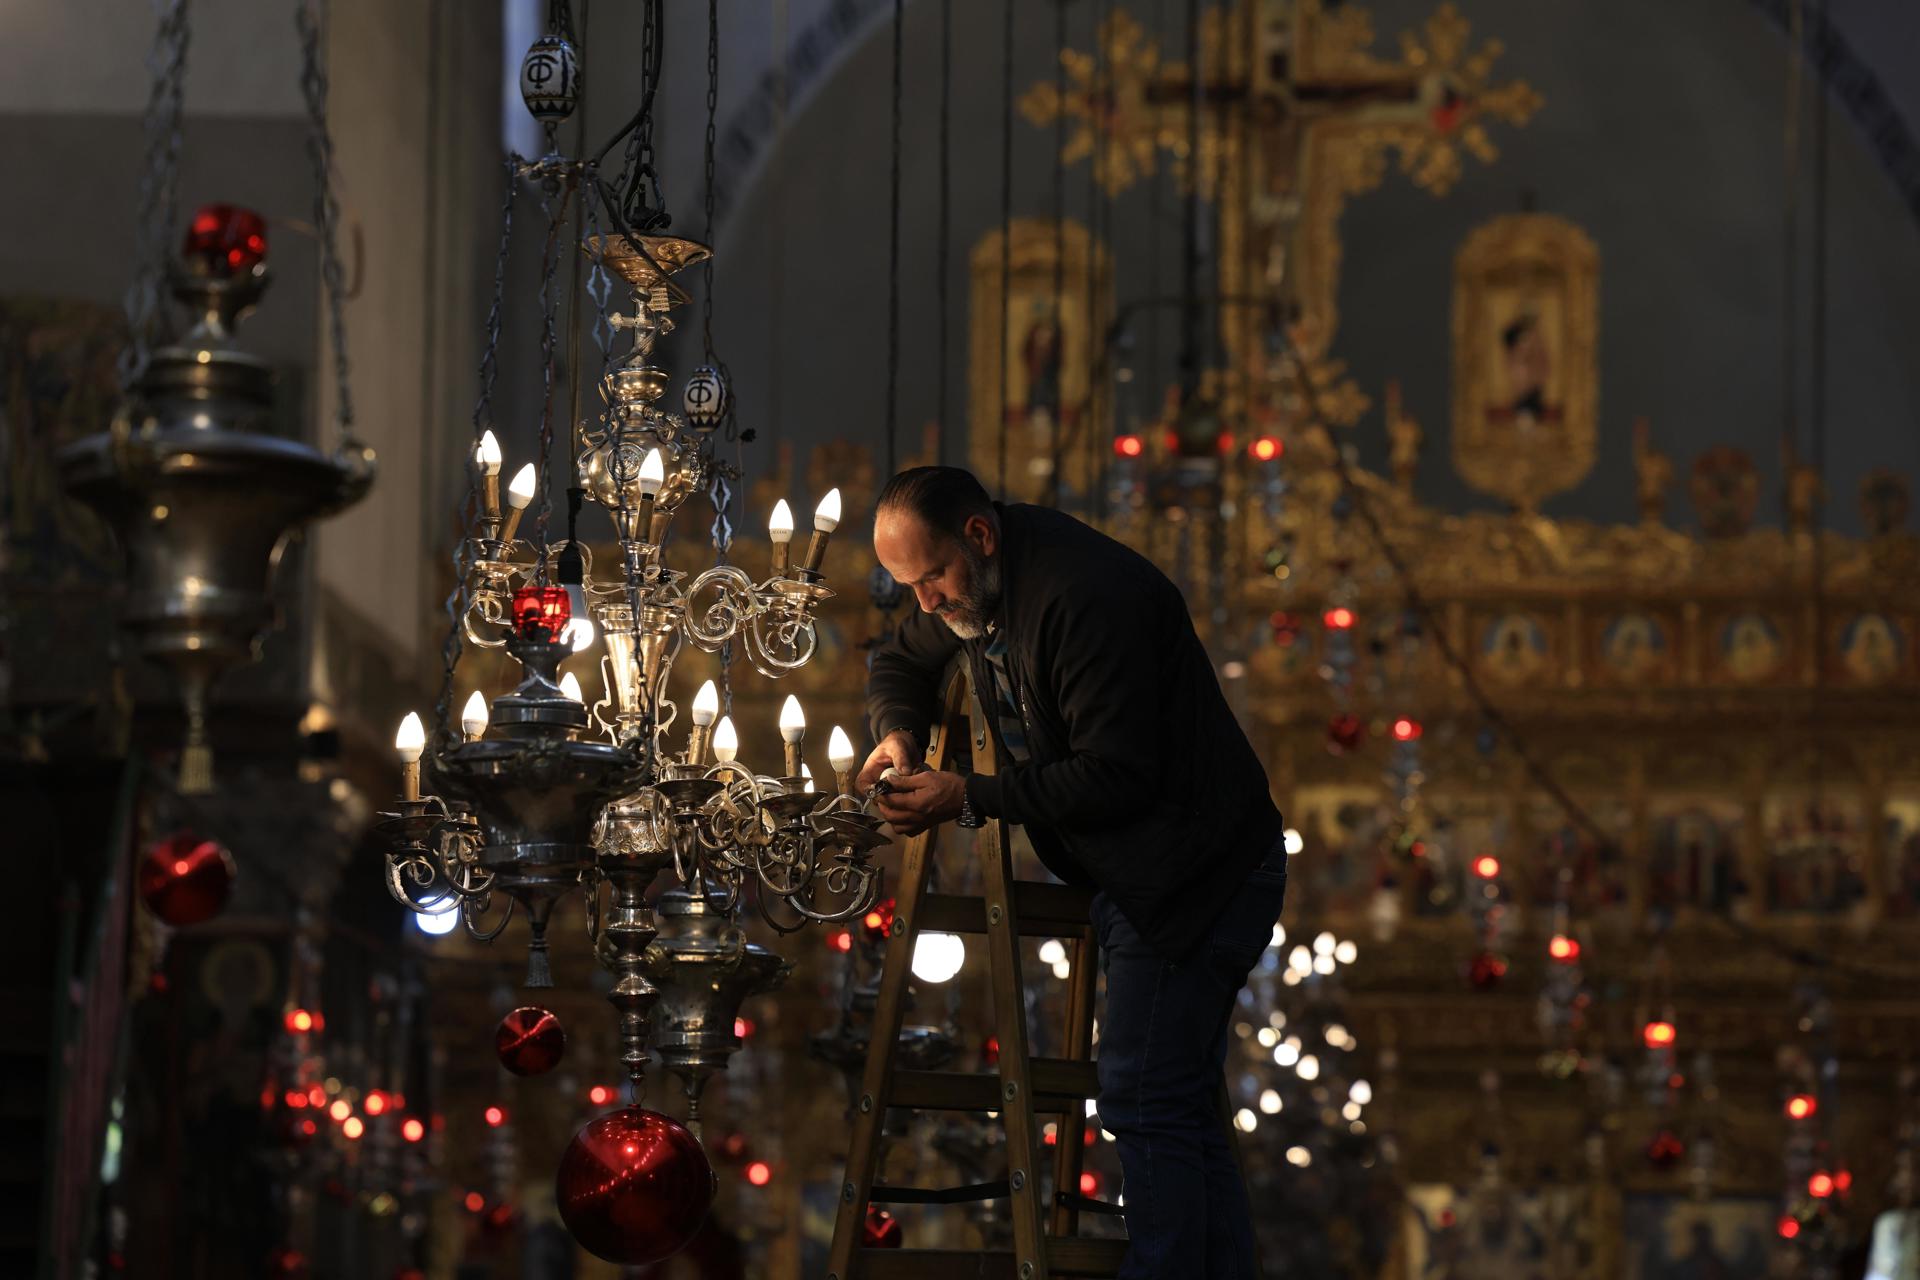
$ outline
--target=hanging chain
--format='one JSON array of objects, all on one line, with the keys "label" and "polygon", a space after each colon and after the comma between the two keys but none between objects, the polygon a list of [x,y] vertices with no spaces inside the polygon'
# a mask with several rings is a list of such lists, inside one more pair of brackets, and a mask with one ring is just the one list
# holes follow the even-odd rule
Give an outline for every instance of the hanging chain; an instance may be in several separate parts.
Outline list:
[{"label": "hanging chain", "polygon": [[664,12],[662,0],[645,0],[642,21],[641,81],[644,86],[641,107],[628,126],[626,152],[619,186],[621,194],[619,214],[626,229],[637,234],[662,230],[670,224],[659,176],[654,166],[652,109],[662,73],[662,54],[664,47]]},{"label": "hanging chain", "polygon": [[936,255],[936,283],[939,345],[937,383],[938,411],[935,461],[944,465],[949,434],[952,424],[949,402],[949,288],[951,217],[951,138],[952,0],[941,0],[941,79],[939,113],[939,206]]},{"label": "hanging chain", "polygon": [[558,308],[554,290],[562,244],[572,245],[564,234],[570,202],[578,192],[578,176],[570,177],[557,197],[543,189],[541,207],[549,222],[543,246],[539,303],[541,314],[542,407],[537,449],[541,470],[540,506],[536,524],[539,546],[534,580],[543,585],[547,583],[550,554],[549,529],[552,507],[552,462],[557,374]]},{"label": "hanging chain", "polygon": [[1001,187],[1000,304],[1002,328],[999,350],[999,391],[995,409],[997,420],[997,490],[1003,499],[1008,496],[1006,487],[1008,438],[1007,394],[1008,390],[1008,349],[1011,336],[1011,216],[1014,25],[1014,0],[1003,0],[1002,74],[1003,102],[1001,141]]},{"label": "hanging chain", "polygon": [[147,62],[151,83],[144,115],[146,154],[139,189],[139,203],[135,233],[138,257],[134,277],[123,298],[130,340],[119,357],[117,371],[123,393],[131,388],[146,370],[156,325],[165,326],[161,296],[176,229],[179,154],[181,150],[185,71],[189,43],[188,0],[155,0],[157,27]]},{"label": "hanging chain", "polygon": [[[718,93],[718,0],[709,0],[708,11],[706,118],[704,141],[704,190],[705,236],[710,251],[715,247],[715,224],[716,124]],[[703,338],[706,361],[710,364],[715,360],[712,325],[713,309],[713,278],[714,260],[711,252],[703,267],[704,288],[703,307]]]},{"label": "hanging chain", "polygon": [[[1104,499],[1103,440],[1108,433],[1100,430],[1111,373],[1106,347],[1094,348],[1095,337],[1103,332],[1097,300],[1096,262],[1099,247],[1105,244],[1111,222],[1111,200],[1102,201],[1107,151],[1105,141],[1098,141],[1090,154],[1087,187],[1089,244],[1084,263],[1086,298],[1084,332],[1090,355],[1086,362],[1089,371],[1083,416],[1086,475],[1084,499],[1089,515],[1100,515]],[[1109,12],[1109,0],[1100,0],[1093,14],[1093,68],[1092,87],[1096,101],[1105,101],[1110,73],[1106,58],[1105,34]]]},{"label": "hanging chain", "polygon": [[[729,369],[716,353],[713,332],[714,278],[716,227],[716,152],[719,75],[719,33],[718,0],[708,0],[706,115],[703,154],[705,235],[710,252],[703,268],[703,339],[706,364],[718,371],[726,391],[722,424],[724,439],[735,444],[737,474],[742,444],[735,414],[735,393]],[[733,515],[734,487],[724,464],[712,469],[708,495],[715,514],[709,531],[718,565],[726,565],[734,535]],[[730,636],[719,649],[722,713],[731,715],[733,706],[731,671],[734,659],[734,642]]]},{"label": "hanging chain", "polygon": [[480,439],[492,424],[491,403],[498,372],[498,346],[502,323],[504,289],[509,257],[517,179],[521,158],[510,154],[505,161],[506,188],[501,213],[501,236],[496,261],[491,304],[486,323],[486,335],[479,370],[480,392],[472,415],[473,445],[466,457],[469,479],[468,491],[463,505],[460,535],[456,541],[454,582],[444,605],[449,625],[443,644],[443,679],[435,711],[436,729],[444,745],[452,746],[455,741],[450,721],[455,671],[463,646],[462,618],[468,603],[469,574],[472,566],[471,539],[480,505],[479,476],[473,461]]},{"label": "hanging chain", "polygon": [[903,0],[893,0],[890,163],[890,217],[886,436],[886,474],[891,476],[897,471],[898,391],[900,356],[900,269],[902,157],[902,70]]},{"label": "hanging chain", "polygon": [[340,211],[333,184],[334,162],[327,112],[329,85],[322,46],[328,0],[296,0],[295,13],[303,60],[301,84],[309,115],[308,151],[315,173],[314,217],[321,258],[321,276],[327,299],[329,332],[335,382],[335,415],[342,452],[363,449],[353,430],[354,415],[349,382],[349,365],[344,316],[345,280],[336,240]]},{"label": "hanging chain", "polygon": [[[1060,110],[1055,117],[1052,192],[1054,231],[1052,285],[1052,359],[1058,369],[1065,370],[1065,166],[1062,159],[1065,146],[1066,111]],[[1049,469],[1045,503],[1057,507],[1060,501],[1066,405],[1063,379],[1056,373],[1052,418],[1049,435]],[[1055,101],[1062,103],[1066,101],[1067,0],[1055,0]]]}]

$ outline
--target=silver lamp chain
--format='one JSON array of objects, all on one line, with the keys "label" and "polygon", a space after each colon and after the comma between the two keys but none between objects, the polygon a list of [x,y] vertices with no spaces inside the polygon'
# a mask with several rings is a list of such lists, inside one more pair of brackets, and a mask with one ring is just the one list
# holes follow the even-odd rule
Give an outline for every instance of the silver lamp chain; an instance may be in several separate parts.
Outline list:
[{"label": "silver lamp chain", "polygon": [[329,85],[322,47],[328,0],[295,0],[295,15],[302,53],[301,85],[309,116],[308,150],[315,170],[315,223],[320,252],[321,276],[327,299],[329,332],[336,386],[335,414],[342,451],[356,451],[362,447],[353,430],[354,416],[349,383],[349,364],[344,321],[345,282],[336,239],[340,212],[333,185],[334,161],[327,111]]},{"label": "silver lamp chain", "polygon": [[139,260],[124,300],[130,342],[120,355],[117,372],[124,393],[146,372],[156,318],[164,315],[161,305],[166,266],[176,232],[178,160],[181,149],[185,70],[191,31],[187,22],[188,0],[154,0],[158,26],[147,63],[152,81],[144,115],[145,163],[140,182],[136,241]]}]

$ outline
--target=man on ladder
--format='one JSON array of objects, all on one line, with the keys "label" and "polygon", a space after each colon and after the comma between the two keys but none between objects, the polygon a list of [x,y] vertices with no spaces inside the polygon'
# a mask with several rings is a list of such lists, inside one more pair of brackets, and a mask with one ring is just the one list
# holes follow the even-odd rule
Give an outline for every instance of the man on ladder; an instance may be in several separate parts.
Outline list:
[{"label": "man on ladder", "polygon": [[[1064,881],[1095,889],[1092,912],[1107,970],[1107,1006],[1098,1051],[1099,1120],[1117,1139],[1130,1244],[1120,1275],[1128,1280],[1249,1280],[1256,1275],[1250,1209],[1218,1105],[1234,1001],[1280,914],[1286,878],[1283,827],[1259,759],[1231,713],[1179,590],[1147,558],[1069,516],[1046,507],[995,504],[971,472],[952,467],[918,467],[892,477],[876,502],[875,555],[920,606],[872,656],[867,701],[876,747],[858,778],[862,792],[888,778],[878,811],[905,836],[950,819],[969,827],[996,819],[1025,826],[1042,863]],[[942,675],[954,654],[963,653],[994,730],[998,772],[965,774],[920,769],[929,730],[939,712]]]}]

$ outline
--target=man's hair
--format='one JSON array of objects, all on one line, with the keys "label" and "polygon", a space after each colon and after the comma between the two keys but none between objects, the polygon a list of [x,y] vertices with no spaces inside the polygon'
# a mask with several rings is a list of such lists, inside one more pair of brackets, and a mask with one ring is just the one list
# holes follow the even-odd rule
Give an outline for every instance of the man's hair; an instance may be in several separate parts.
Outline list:
[{"label": "man's hair", "polygon": [[995,520],[995,511],[990,496],[975,476],[965,469],[945,466],[921,466],[899,472],[888,481],[877,498],[875,512],[897,511],[913,515],[935,534],[958,538],[967,522],[976,515]]}]

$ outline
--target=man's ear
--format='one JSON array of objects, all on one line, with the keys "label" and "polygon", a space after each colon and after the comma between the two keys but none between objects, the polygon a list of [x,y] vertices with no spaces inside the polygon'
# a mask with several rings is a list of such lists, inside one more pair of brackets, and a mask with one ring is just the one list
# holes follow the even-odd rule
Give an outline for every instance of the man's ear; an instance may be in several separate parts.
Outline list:
[{"label": "man's ear", "polygon": [[986,557],[992,557],[997,551],[997,529],[993,521],[982,515],[976,515],[969,518],[963,526],[962,532],[967,541],[971,543]]}]

